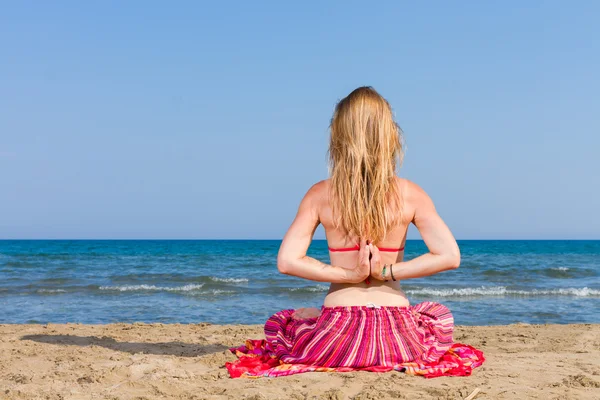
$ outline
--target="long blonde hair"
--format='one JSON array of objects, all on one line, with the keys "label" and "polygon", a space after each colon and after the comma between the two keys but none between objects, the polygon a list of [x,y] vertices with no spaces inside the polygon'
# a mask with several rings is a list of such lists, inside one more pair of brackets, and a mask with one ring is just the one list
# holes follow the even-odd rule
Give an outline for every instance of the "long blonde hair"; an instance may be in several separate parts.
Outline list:
[{"label": "long blonde hair", "polygon": [[396,169],[401,164],[403,156],[402,131],[394,119],[390,104],[371,87],[359,87],[337,104],[330,125],[331,135],[329,149],[331,184],[331,196],[330,200],[336,226],[343,229],[347,235],[369,240],[378,243],[383,240],[393,224],[401,218],[402,206],[401,194],[395,181]]}]

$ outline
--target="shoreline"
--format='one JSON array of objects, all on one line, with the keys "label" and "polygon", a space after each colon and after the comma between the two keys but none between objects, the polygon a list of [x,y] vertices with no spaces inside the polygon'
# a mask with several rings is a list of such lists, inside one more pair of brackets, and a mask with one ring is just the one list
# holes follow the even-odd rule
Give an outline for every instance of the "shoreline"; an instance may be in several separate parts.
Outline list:
[{"label": "shoreline", "polygon": [[240,325],[136,323],[118,323],[102,325],[89,325],[77,323],[51,324],[0,324],[0,398],[17,399],[45,398],[50,399],[129,399],[179,398],[188,399],[356,399],[447,399],[464,398],[478,389],[475,399],[554,398],[595,399],[600,389],[600,324],[569,324],[535,325],[524,324],[477,326],[456,326],[453,340],[482,349],[487,361],[469,377],[445,377],[429,379],[407,376],[399,372],[379,373],[362,372],[340,373],[309,373],[277,378],[245,379],[230,379],[223,363],[236,359],[227,349],[244,343],[244,339],[263,339],[262,325]]}]

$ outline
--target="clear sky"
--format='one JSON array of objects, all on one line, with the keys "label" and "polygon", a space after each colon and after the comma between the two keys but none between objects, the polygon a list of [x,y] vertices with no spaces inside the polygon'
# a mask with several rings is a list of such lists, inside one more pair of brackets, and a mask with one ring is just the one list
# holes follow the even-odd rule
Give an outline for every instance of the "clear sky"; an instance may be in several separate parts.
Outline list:
[{"label": "clear sky", "polygon": [[412,2],[317,1],[289,2],[111,1],[3,2],[0,26],[0,238],[281,238],[294,216],[301,197],[312,184],[327,177],[328,124],[335,103],[357,86],[372,85],[389,100],[405,133],[407,153],[400,175],[415,181],[431,195],[439,211],[458,239],[600,239],[600,23],[600,1]]}]

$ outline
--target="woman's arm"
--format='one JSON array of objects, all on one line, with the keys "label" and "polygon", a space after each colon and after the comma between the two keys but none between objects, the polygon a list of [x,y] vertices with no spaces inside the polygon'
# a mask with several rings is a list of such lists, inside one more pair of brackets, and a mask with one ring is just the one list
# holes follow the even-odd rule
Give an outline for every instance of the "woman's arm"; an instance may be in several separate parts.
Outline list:
[{"label": "woman's arm", "polygon": [[316,229],[319,224],[318,205],[320,190],[319,183],[310,188],[302,201],[295,219],[283,239],[279,252],[277,262],[278,268],[281,273],[315,281],[337,283],[355,283],[363,281],[369,276],[370,267],[369,260],[369,251],[365,241],[361,242],[357,266],[351,269],[328,265],[306,255]]},{"label": "woman's arm", "polygon": [[[400,280],[429,276],[444,271],[458,268],[460,264],[460,251],[455,239],[450,230],[438,214],[430,197],[417,185],[409,182],[408,189],[409,202],[414,205],[415,212],[412,222],[418,229],[428,249],[429,253],[420,256],[409,261],[394,263],[392,267],[395,279]],[[383,267],[378,249],[373,245],[371,249],[373,256],[371,261],[372,269],[372,276],[376,279],[383,280],[381,275]],[[391,280],[390,266],[387,265],[385,280]]]}]

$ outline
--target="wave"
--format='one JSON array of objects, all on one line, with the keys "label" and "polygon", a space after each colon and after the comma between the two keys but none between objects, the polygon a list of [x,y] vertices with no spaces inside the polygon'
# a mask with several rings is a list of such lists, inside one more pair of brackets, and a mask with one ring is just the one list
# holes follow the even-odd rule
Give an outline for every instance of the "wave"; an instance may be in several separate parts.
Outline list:
[{"label": "wave", "polygon": [[232,283],[247,283],[250,281],[246,278],[225,278],[213,277],[209,277],[210,280],[215,282]]},{"label": "wave", "polygon": [[426,288],[408,289],[404,292],[410,295],[422,296],[420,295],[443,297],[462,297],[485,296],[551,296],[564,296],[587,297],[600,297],[600,290],[588,288],[567,288],[545,289],[522,290],[508,289],[504,286],[490,287],[482,287],[476,288],[456,288],[440,289]]},{"label": "wave", "polygon": [[147,284],[149,285],[169,283],[206,284],[228,284],[249,283],[249,278],[228,278],[204,275],[190,275],[182,272],[178,273],[145,273],[137,273],[121,275],[115,275],[110,277],[112,283],[127,285],[136,285]]},{"label": "wave", "polygon": [[202,294],[211,294],[215,295],[222,294],[231,294],[236,293],[235,291],[231,290],[213,289],[209,289],[211,290],[203,291]]},{"label": "wave", "polygon": [[539,276],[551,278],[565,279],[594,277],[599,275],[598,271],[592,268],[578,267],[566,267],[563,266],[559,267],[542,268],[526,269],[511,268],[486,270],[481,272],[484,276],[494,279],[499,278],[507,278],[512,279],[516,278],[525,279],[538,279]]},{"label": "wave", "polygon": [[289,291],[296,292],[325,292],[329,290],[329,286],[323,285],[314,285],[316,286],[311,286],[294,288],[290,288]]},{"label": "wave", "polygon": [[155,291],[178,292],[185,292],[196,291],[204,286],[204,284],[190,284],[182,286],[176,287],[168,287],[158,286],[152,285],[142,284],[140,285],[134,285],[112,286],[100,286],[98,290],[109,291],[117,291],[121,292],[134,291]]},{"label": "wave", "polygon": [[142,284],[140,285],[104,286],[96,286],[92,285],[85,287],[65,287],[65,289],[48,289],[44,288],[35,290],[34,292],[43,295],[61,294],[75,292],[82,289],[86,289],[94,291],[99,290],[106,293],[115,292],[151,292],[155,293],[160,292],[183,293],[191,295],[208,295],[231,294],[236,293],[236,290],[213,288],[203,288],[205,284],[190,284],[182,286],[171,287]]}]

